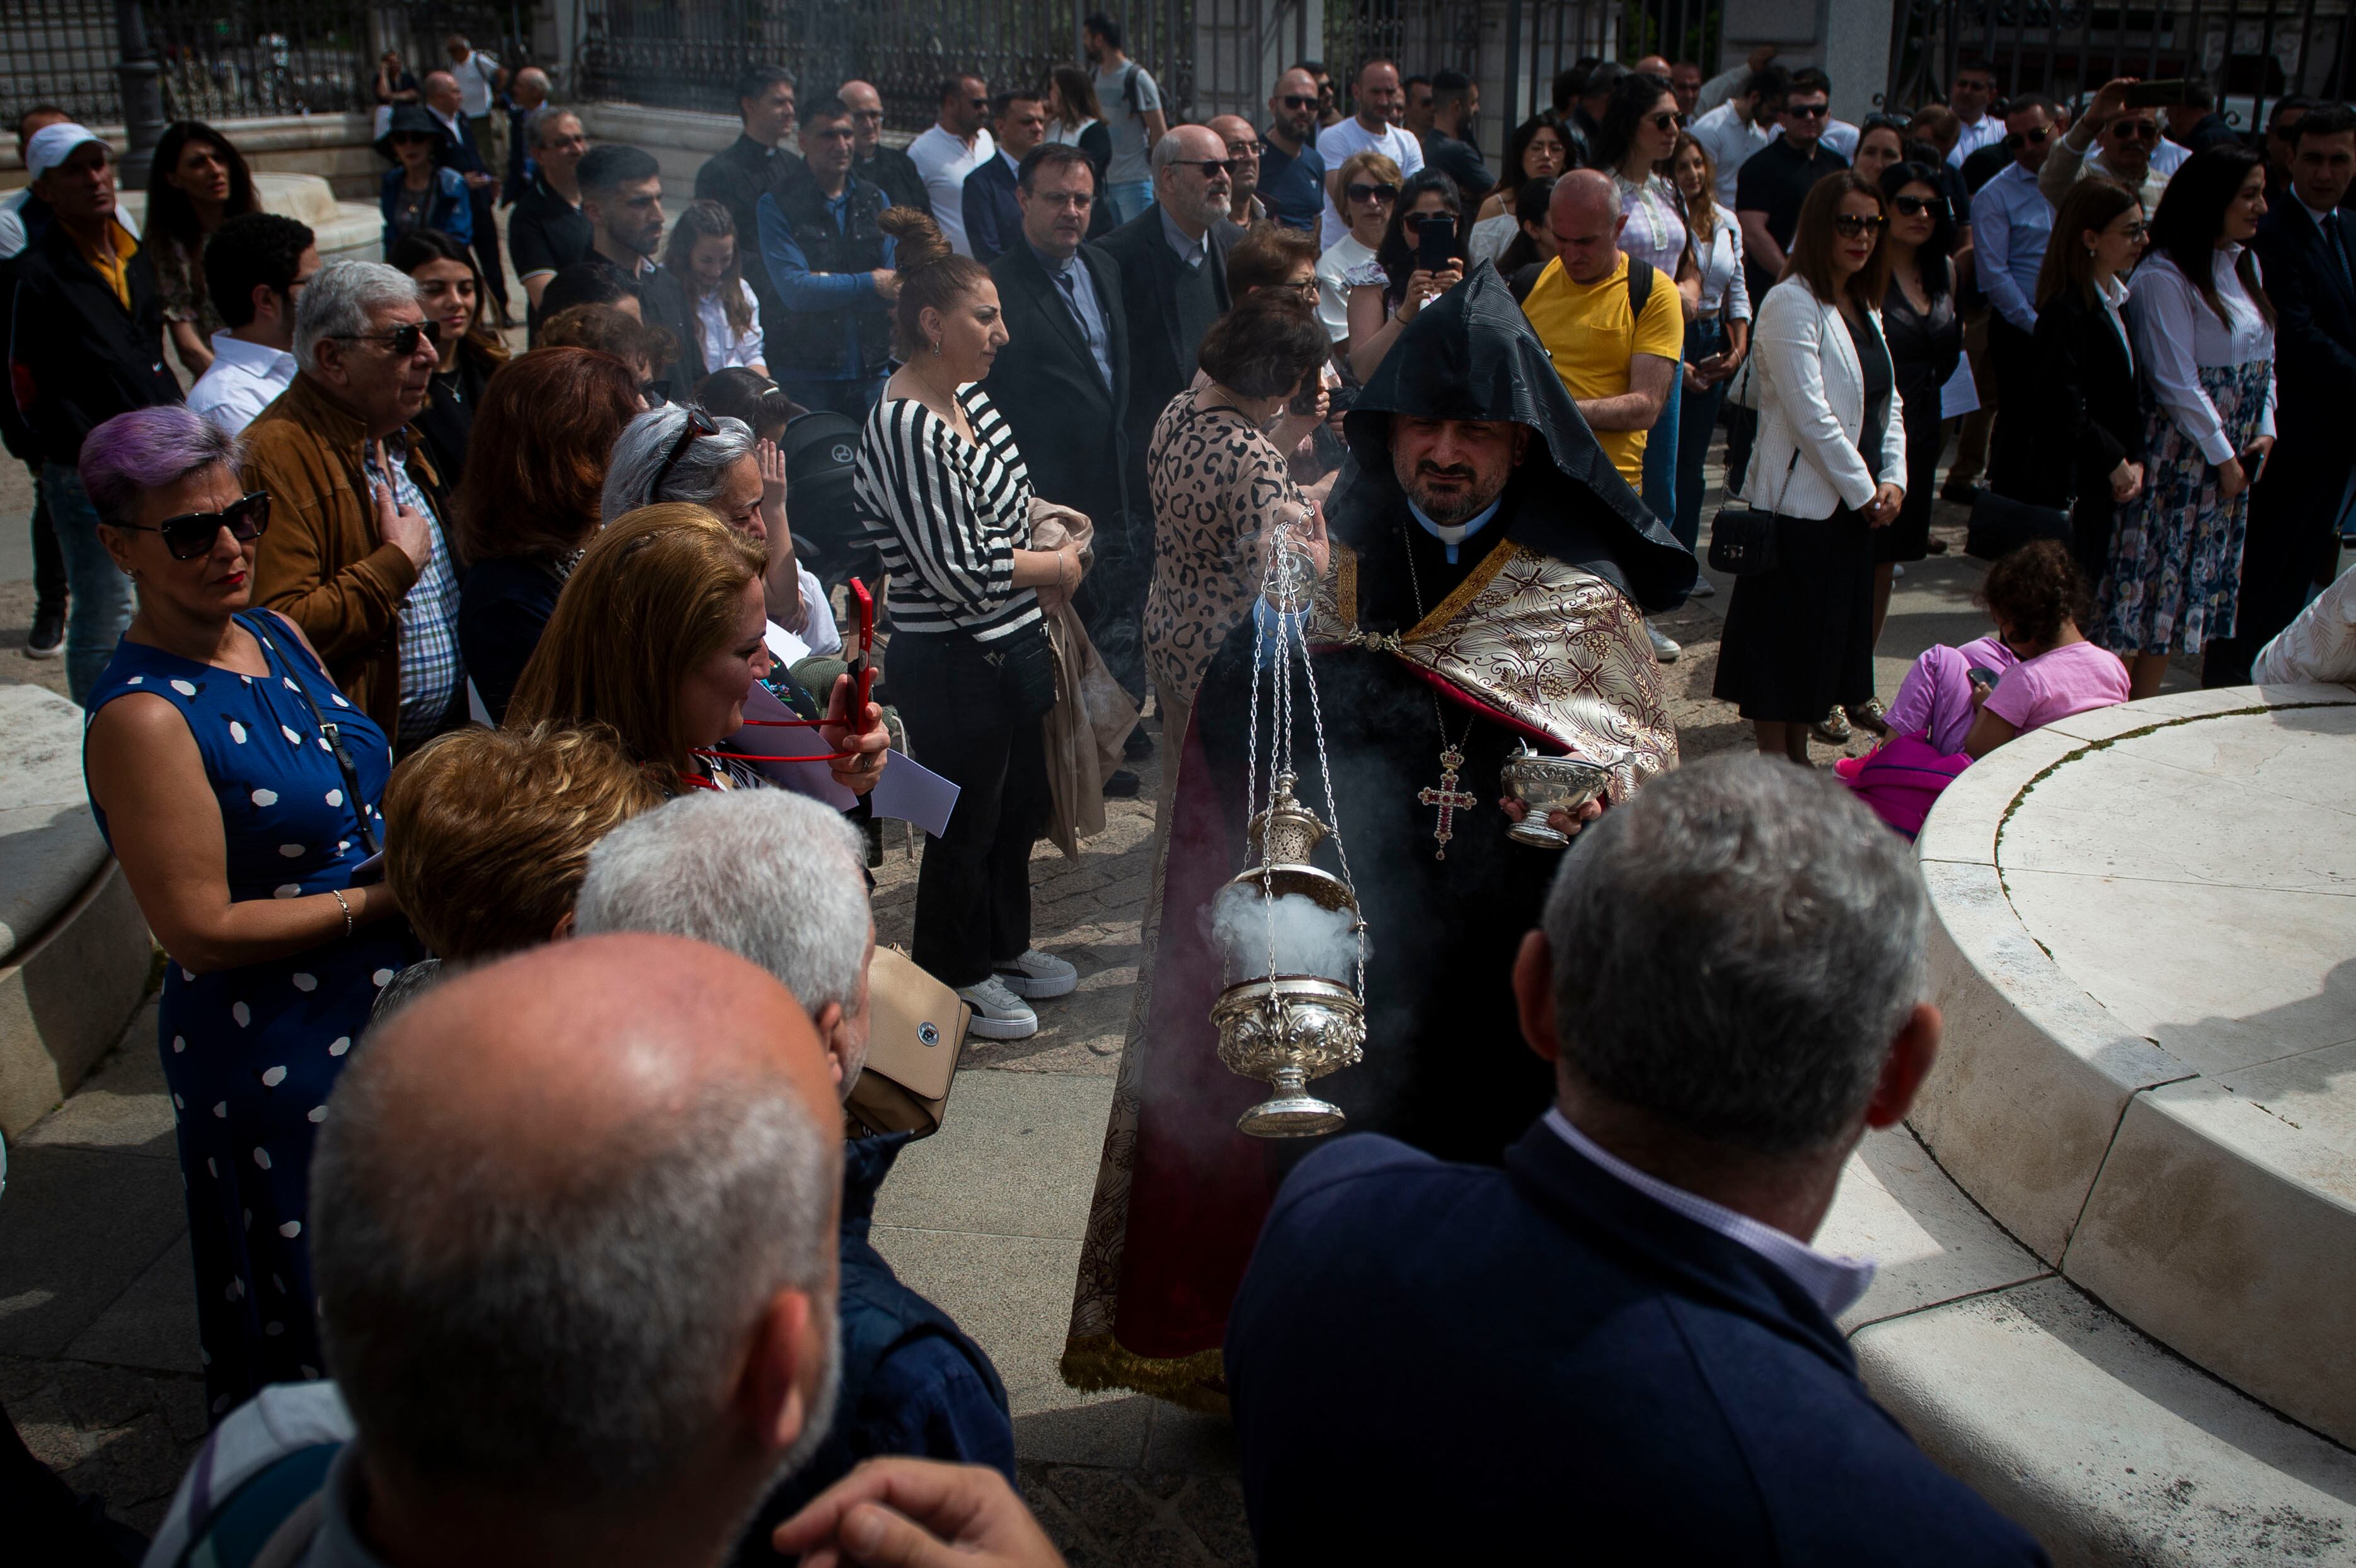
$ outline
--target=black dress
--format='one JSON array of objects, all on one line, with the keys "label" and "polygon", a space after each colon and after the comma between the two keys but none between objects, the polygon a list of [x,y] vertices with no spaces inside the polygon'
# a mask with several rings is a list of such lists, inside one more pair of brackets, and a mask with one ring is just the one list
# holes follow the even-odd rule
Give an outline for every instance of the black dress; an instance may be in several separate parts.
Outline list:
[{"label": "black dress", "polygon": [[492,369],[470,347],[462,346],[452,371],[445,373],[436,369],[431,379],[429,399],[413,423],[426,440],[429,457],[444,486],[455,491],[463,471],[473,418]]},{"label": "black dress", "polygon": [[1927,313],[1916,311],[1894,276],[1888,284],[1883,305],[1883,328],[1900,396],[1907,449],[1904,503],[1897,518],[1887,528],[1872,531],[1873,560],[1877,564],[1921,560],[1926,557],[1936,469],[1941,448],[1940,394],[1963,356],[1963,327],[1950,287],[1933,298]]},{"label": "black dress", "polygon": [[[1827,518],[1777,517],[1777,565],[1772,571],[1737,578],[1727,612],[1712,695],[1735,704],[1744,720],[1814,724],[1834,707],[1859,704],[1874,698],[1872,605],[1874,557],[1870,528],[1862,514],[1842,505]],[[1890,357],[1879,331],[1843,314],[1864,379],[1861,455],[1878,481],[1885,477],[1881,431],[1886,427],[1894,381]],[[1772,505],[1776,488],[1762,477],[1758,501]]]}]

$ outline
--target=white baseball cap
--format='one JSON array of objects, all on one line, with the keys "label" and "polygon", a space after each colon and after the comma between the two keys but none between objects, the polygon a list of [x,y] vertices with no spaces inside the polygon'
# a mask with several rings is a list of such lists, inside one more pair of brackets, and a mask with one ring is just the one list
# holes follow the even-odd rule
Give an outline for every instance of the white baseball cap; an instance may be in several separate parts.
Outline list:
[{"label": "white baseball cap", "polygon": [[[29,180],[37,180],[48,170],[64,164],[72,154],[84,144],[95,143],[106,148],[104,140],[81,125],[70,122],[50,124],[35,133],[27,143],[24,160]],[[113,153],[110,147],[107,153],[111,160]]]}]

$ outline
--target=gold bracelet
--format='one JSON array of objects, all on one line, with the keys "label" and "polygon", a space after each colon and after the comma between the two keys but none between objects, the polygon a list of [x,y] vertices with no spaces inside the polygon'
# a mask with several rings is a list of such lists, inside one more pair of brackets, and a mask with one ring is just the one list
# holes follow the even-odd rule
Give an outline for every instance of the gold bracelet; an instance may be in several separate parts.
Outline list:
[{"label": "gold bracelet", "polygon": [[347,928],[346,933],[348,937],[353,934],[355,928],[355,923],[350,907],[342,891],[330,889],[331,896],[335,897],[343,912]]}]

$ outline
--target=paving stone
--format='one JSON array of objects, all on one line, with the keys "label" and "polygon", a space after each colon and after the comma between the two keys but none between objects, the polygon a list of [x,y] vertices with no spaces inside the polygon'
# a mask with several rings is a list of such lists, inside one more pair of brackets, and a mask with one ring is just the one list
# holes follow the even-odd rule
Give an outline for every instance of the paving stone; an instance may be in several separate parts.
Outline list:
[{"label": "paving stone", "polygon": [[150,1379],[123,1369],[69,1362],[59,1367],[59,1382],[65,1409],[77,1424],[93,1429],[123,1426],[157,1410],[157,1393]]},{"label": "paving stone", "polygon": [[1249,1564],[1255,1558],[1240,1481],[1231,1477],[1198,1477],[1176,1500],[1177,1511],[1212,1559],[1224,1563]]}]

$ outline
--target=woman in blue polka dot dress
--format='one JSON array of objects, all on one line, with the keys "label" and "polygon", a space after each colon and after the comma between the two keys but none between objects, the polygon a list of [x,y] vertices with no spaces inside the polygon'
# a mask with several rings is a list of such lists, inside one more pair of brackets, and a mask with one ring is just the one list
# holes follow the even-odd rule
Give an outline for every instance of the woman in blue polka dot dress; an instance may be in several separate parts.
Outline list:
[{"label": "woman in blue polka dot dress", "polygon": [[241,493],[235,443],[183,407],[141,410],[103,423],[84,442],[80,466],[111,555],[134,583],[140,608],[88,702],[84,770],[95,816],[167,958],[158,1044],[176,1113],[194,1261],[209,1404],[215,1422],[265,1383],[320,1376],[306,1224],[308,1162],[330,1089],[384,984],[419,952],[384,884],[353,880],[381,828],[377,808],[391,766],[384,732],[340,695],[290,621],[247,608],[256,539],[268,522],[268,497]]}]

